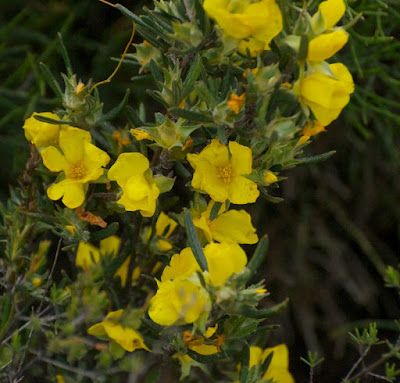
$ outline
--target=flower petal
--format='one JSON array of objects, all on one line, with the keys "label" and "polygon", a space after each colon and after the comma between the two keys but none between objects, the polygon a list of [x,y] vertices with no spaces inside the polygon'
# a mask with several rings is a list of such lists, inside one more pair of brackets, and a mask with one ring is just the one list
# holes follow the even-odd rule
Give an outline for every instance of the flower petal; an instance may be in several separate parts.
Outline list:
[{"label": "flower petal", "polygon": [[149,167],[149,162],[147,158],[140,153],[122,153],[117,159],[113,166],[109,169],[108,174],[108,178],[118,182],[119,186],[124,187],[130,177],[134,175],[142,175]]},{"label": "flower petal", "polygon": [[69,165],[65,157],[57,148],[53,146],[49,146],[41,152],[41,154],[43,161],[44,165],[51,171],[56,172],[64,171],[68,169]]},{"label": "flower petal", "polygon": [[252,153],[251,149],[245,146],[241,145],[233,141],[229,141],[229,150],[231,154],[232,171],[234,175],[250,174],[252,171]]},{"label": "flower petal", "polygon": [[237,204],[241,204],[254,203],[257,199],[260,193],[257,187],[257,184],[250,180],[242,176],[233,178],[230,184],[229,191],[229,199],[232,203]]},{"label": "flower petal", "polygon": [[84,130],[68,126],[62,128],[60,132],[59,140],[59,144],[68,162],[72,163],[76,163],[82,161],[84,154],[84,142],[90,143],[92,139],[90,133]]}]

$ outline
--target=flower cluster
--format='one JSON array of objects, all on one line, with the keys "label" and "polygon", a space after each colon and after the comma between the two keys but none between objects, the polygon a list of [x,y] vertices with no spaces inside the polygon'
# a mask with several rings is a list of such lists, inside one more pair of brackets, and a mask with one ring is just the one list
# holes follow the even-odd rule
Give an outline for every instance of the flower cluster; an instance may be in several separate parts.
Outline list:
[{"label": "flower cluster", "polygon": [[[36,188],[48,196],[37,195],[36,217],[45,217],[47,228],[60,238],[59,251],[64,251],[65,279],[62,292],[52,291],[50,301],[60,297],[71,300],[64,312],[72,324],[85,326],[83,345],[90,344],[101,355],[90,360],[108,369],[116,359],[125,358],[125,352],[136,352],[117,366],[130,372],[138,363],[135,357],[147,351],[155,364],[170,357],[180,360],[183,378],[193,365],[203,366],[211,361],[217,365],[220,357],[226,361],[218,367],[235,381],[239,378],[235,367],[249,356],[249,366],[240,366],[241,383],[269,380],[288,383],[295,382],[288,370],[288,351],[285,345],[264,349],[246,345],[255,342],[253,333],[261,322],[286,307],[287,302],[263,309],[267,302],[259,302],[268,295],[263,282],[255,281],[268,247],[268,236],[258,236],[250,214],[262,198],[274,202],[281,200],[276,195],[284,170],[316,161],[304,158],[303,148],[340,114],[354,89],[352,76],[343,64],[326,62],[347,43],[349,36],[344,27],[336,26],[346,11],[344,0],[324,0],[313,15],[294,6],[288,10],[275,0],[212,0],[196,1],[154,1],[155,7],[140,18],[119,4],[115,7],[133,20],[144,41],[135,45],[137,53],[122,58],[137,61],[139,75],[152,76],[155,88],[147,93],[161,106],[148,123],[149,112],[141,105],[138,110],[128,105],[128,93],[115,109],[104,115],[97,86],[78,82],[75,75],[64,76],[66,87],[61,108],[56,113],[36,113],[25,122],[24,129],[32,151],[41,155]],[[43,278],[38,267],[32,267],[27,279],[34,288],[40,288]],[[64,342],[51,341],[52,350],[64,349]],[[115,116],[128,117],[122,126]]]}]

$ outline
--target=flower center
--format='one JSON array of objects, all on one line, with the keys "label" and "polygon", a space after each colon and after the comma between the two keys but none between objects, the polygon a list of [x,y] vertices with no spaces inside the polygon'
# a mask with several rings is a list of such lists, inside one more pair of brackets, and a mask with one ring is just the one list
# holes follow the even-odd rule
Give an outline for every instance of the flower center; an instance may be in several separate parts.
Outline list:
[{"label": "flower center", "polygon": [[85,177],[87,173],[87,172],[84,166],[83,162],[79,162],[72,165],[71,166],[69,172],[69,178],[77,179],[81,179]]},{"label": "flower center", "polygon": [[229,183],[231,182],[232,174],[232,166],[230,162],[228,165],[221,167],[218,168],[218,171],[217,178],[222,179],[223,182],[225,183]]}]

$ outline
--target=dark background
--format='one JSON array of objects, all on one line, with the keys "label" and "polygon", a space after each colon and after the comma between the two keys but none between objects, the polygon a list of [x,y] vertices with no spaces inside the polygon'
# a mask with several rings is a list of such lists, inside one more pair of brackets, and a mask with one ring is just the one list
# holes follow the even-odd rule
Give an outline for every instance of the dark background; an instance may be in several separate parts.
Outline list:
[{"label": "dark background", "polygon": [[[279,193],[286,200],[277,205],[265,202],[258,203],[252,214],[259,234],[268,233],[271,240],[269,254],[258,277],[265,279],[272,301],[278,302],[288,296],[291,300],[290,308],[273,321],[283,326],[272,334],[269,344],[284,342],[289,344],[292,370],[297,382],[308,382],[308,368],[298,360],[309,350],[318,352],[327,359],[317,372],[316,381],[339,382],[358,357],[357,348],[350,342],[347,332],[368,325],[371,320],[376,321],[382,337],[394,341],[398,333],[392,320],[400,317],[398,297],[395,291],[385,288],[382,276],[384,265],[397,265],[400,251],[400,190],[399,163],[400,90],[399,41],[400,14],[395,7],[396,2],[387,0],[388,9],[377,9],[375,1],[349,2],[357,12],[365,11],[365,19],[355,26],[350,42],[337,58],[350,68],[357,86],[351,102],[339,118],[311,145],[310,154],[320,154],[334,149],[338,152],[325,163],[286,172]],[[23,137],[22,122],[34,111],[49,111],[58,106],[39,72],[38,63],[45,62],[55,74],[65,70],[55,35],[61,30],[70,55],[74,70],[85,83],[92,77],[96,82],[107,78],[117,65],[109,57],[119,57],[131,33],[131,22],[109,7],[93,0],[37,1],[1,0],[0,8],[0,200],[7,201],[10,187],[16,186],[28,155],[28,145]],[[108,109],[114,106],[122,99],[127,85],[131,90],[130,105],[136,107],[147,100],[144,95],[145,82],[131,82],[130,78],[138,72],[135,67],[123,66],[112,83],[101,87],[101,97]],[[150,1],[119,1],[132,10],[137,11]],[[370,357],[375,360],[385,348],[379,348]],[[395,37],[392,41],[385,40],[384,35]],[[142,41],[137,34],[135,42]]]}]

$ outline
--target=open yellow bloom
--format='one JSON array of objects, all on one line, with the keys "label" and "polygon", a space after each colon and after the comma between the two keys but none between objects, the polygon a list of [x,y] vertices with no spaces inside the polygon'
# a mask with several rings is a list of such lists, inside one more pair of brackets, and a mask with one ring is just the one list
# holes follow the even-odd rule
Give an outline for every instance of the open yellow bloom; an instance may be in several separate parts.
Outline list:
[{"label": "open yellow bloom", "polygon": [[340,29],[333,32],[327,33],[322,34],[313,39],[309,42],[308,49],[308,53],[307,60],[314,62],[320,62],[326,60],[331,57],[335,54],[347,43],[349,36],[347,32],[342,29]]},{"label": "open yellow bloom", "polygon": [[126,211],[133,211],[140,210],[141,215],[145,217],[151,217],[154,213],[156,206],[156,201],[160,192],[153,179],[151,171],[149,168],[149,162],[147,158],[140,153],[122,153],[112,167],[108,170],[108,178],[117,182],[124,192],[121,197],[117,202],[125,207]]},{"label": "open yellow bloom", "polygon": [[61,198],[63,203],[69,208],[77,208],[83,204],[85,197],[85,187],[88,182],[96,180],[103,174],[103,167],[106,166],[110,159],[107,153],[101,150],[91,143],[91,136],[89,132],[79,129],[71,127],[66,127],[60,131],[59,138],[59,143],[62,153],[55,146],[49,146],[41,152],[44,164],[50,171],[57,172],[63,171],[65,175],[65,179],[57,183],[53,183],[47,190],[48,197],[53,200],[57,200]]},{"label": "open yellow bloom", "polygon": [[156,294],[150,301],[149,316],[154,322],[164,326],[185,324],[194,322],[201,316],[209,312],[211,305],[208,293],[199,285],[185,279],[178,279],[174,280],[168,280],[164,282],[158,282],[158,289]]},{"label": "open yellow bloom", "polygon": [[93,263],[97,263],[100,259],[102,255],[108,254],[116,256],[119,250],[121,240],[116,236],[111,236],[101,241],[100,242],[100,247],[98,248],[91,244],[80,241],[78,246],[75,263],[76,265],[81,267],[86,271]]},{"label": "open yellow bloom", "polygon": [[342,63],[329,64],[333,76],[318,72],[314,72],[299,81],[297,90],[300,97],[300,101],[309,106],[317,120],[324,126],[328,125],[339,116],[342,109],[346,106],[350,99],[350,95],[354,90],[354,84],[352,76],[346,67]]},{"label": "open yellow bloom", "polygon": [[45,147],[58,144],[59,138],[59,133],[62,126],[55,124],[51,124],[39,121],[34,118],[35,115],[41,116],[49,118],[56,120],[60,120],[57,114],[46,112],[44,113],[33,113],[32,116],[27,119],[24,124],[23,127],[25,134],[26,139],[36,146],[38,148]]},{"label": "open yellow bloom", "polygon": [[[247,265],[247,256],[243,249],[236,243],[212,243],[205,246],[204,250],[204,254],[206,258],[209,270],[206,279],[211,284],[215,286],[222,285],[232,274],[240,272]],[[197,271],[201,271],[199,266],[192,252],[191,248],[184,248],[180,254],[176,254],[171,258],[169,266],[166,266],[161,277],[161,281],[165,282],[169,280],[173,280],[190,278]]]},{"label": "open yellow bloom", "polygon": [[274,37],[279,34],[282,29],[282,17],[280,9],[274,0],[261,0],[257,2],[249,0],[205,0],[203,6],[208,15],[214,19],[220,27],[225,35],[233,38],[239,41],[239,50],[244,53],[249,49],[251,54],[254,55],[259,52],[270,49],[269,44]]},{"label": "open yellow bloom", "polygon": [[199,218],[193,218],[193,222],[196,227],[202,230],[207,241],[211,242],[214,240],[220,242],[234,242],[242,244],[253,244],[258,242],[258,238],[256,231],[251,222],[251,217],[245,210],[229,210],[227,213],[223,207],[221,207],[219,214],[214,220],[210,221],[210,216],[211,210],[214,204],[214,201],[210,201],[206,210],[201,215]]},{"label": "open yellow bloom", "polygon": [[232,94],[227,102],[229,109],[231,109],[235,114],[239,114],[240,110],[245,104],[246,95],[244,92],[243,94],[239,96],[235,94]]},{"label": "open yellow bloom", "polygon": [[259,347],[250,346],[250,356],[249,367],[262,364],[271,352],[274,353],[270,364],[266,372],[262,378],[264,380],[270,379],[278,383],[293,383],[295,382],[291,374],[288,369],[289,365],[288,350],[286,344],[282,344],[277,346],[263,350]]},{"label": "open yellow bloom", "polygon": [[88,329],[88,334],[93,335],[99,337],[103,337],[105,336],[119,344],[123,348],[127,351],[131,352],[137,349],[144,349],[147,351],[151,351],[145,344],[142,337],[138,332],[133,329],[128,327],[123,327],[120,323],[119,325],[119,320],[123,312],[123,309],[117,311],[111,312],[106,316],[105,320],[99,323],[92,326]]},{"label": "open yellow bloom", "polygon": [[252,154],[251,149],[234,142],[229,142],[229,151],[227,146],[220,144],[219,139],[214,139],[200,154],[188,154],[187,158],[189,162],[195,170],[192,182],[192,187],[204,191],[209,194],[214,201],[220,202],[224,202],[228,199],[235,204],[245,204],[255,202],[259,195],[256,183],[244,177],[252,172]]}]

